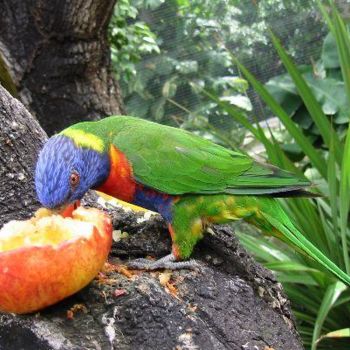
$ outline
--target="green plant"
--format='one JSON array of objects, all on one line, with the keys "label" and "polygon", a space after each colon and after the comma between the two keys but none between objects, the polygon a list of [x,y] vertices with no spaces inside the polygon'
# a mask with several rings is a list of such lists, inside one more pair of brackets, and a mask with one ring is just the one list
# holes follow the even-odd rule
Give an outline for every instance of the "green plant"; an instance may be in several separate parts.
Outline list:
[{"label": "green plant", "polygon": [[[119,0],[113,14],[109,27],[109,40],[111,44],[111,57],[114,65],[117,67],[116,72],[117,77],[121,82],[128,83],[136,76],[136,65],[140,60],[143,55],[153,53],[159,53],[160,51],[155,35],[150,29],[147,24],[142,21],[136,21],[136,17],[138,13],[137,8],[131,4],[129,0]],[[134,23],[127,23],[130,19],[135,20]]]},{"label": "green plant", "polygon": [[[276,36],[271,33],[271,38],[281,60],[288,73],[288,79],[292,82],[320,136],[325,149],[321,153],[304,134],[302,128],[291,119],[289,115],[264,85],[257,80],[239,61],[235,59],[237,66],[268,107],[279,119],[289,134],[305,155],[315,177],[323,183],[319,190],[323,196],[315,199],[306,199],[296,198],[281,201],[286,211],[303,233],[310,240],[340,267],[350,273],[349,247],[350,243],[349,205],[350,183],[350,127],[347,128],[345,137],[341,137],[334,131],[330,118],[324,113],[322,101],[319,101],[308,81],[299,70]],[[280,243],[270,239],[255,237],[241,233],[240,237],[244,244],[268,267],[275,270],[287,293],[292,302],[293,309],[298,321],[298,327],[307,348],[316,349],[348,349],[350,329],[350,288],[332,278],[317,264],[305,256],[286,250]],[[259,125],[253,125],[241,111],[236,110],[210,93],[211,98],[215,101],[236,121],[244,125],[264,145],[269,162],[302,175],[305,170],[297,163],[292,163],[271,131],[267,137]],[[318,1],[319,8],[335,40],[344,84],[342,93],[350,101],[350,37],[345,25],[333,2],[327,9]]]},{"label": "green plant", "polygon": [[[332,87],[348,101],[350,88],[350,58],[347,32],[337,12],[333,10],[333,18],[320,6],[334,39],[333,44],[328,36],[324,44],[322,58],[324,69],[317,63],[300,72],[275,37],[270,43],[268,25],[273,18],[272,31],[278,31],[281,40],[297,61],[305,48],[315,23],[312,14],[315,2],[272,0],[256,2],[218,2],[207,0],[131,0],[118,2],[125,7],[123,12],[116,12],[117,22],[112,22],[111,27],[115,35],[112,40],[113,58],[118,76],[121,80],[127,110],[131,114],[185,127],[232,148],[242,141],[245,131],[241,128],[237,137],[237,123],[243,124],[265,147],[268,160],[272,163],[303,175],[307,166],[307,173],[315,181],[324,197],[312,200],[298,199],[282,201],[285,209],[305,235],[336,263],[349,272],[349,228],[347,223],[350,164],[349,149],[346,124],[337,124],[346,114],[344,101],[328,101],[323,81],[313,83],[310,79],[334,79]],[[307,347],[348,349],[338,339],[346,339],[350,332],[350,289],[331,277],[314,262],[306,257],[287,250],[282,243],[241,233],[241,239],[267,267],[274,269],[293,303],[293,309],[298,320],[298,327]],[[277,141],[276,134],[265,133],[260,126],[252,123],[251,107],[246,97],[247,84],[243,78],[238,77],[230,51],[238,48],[240,61],[245,63],[254,59],[257,63],[250,68],[261,80],[267,67],[278,69],[279,63],[267,49],[271,45],[275,46],[288,72],[284,79],[292,86],[293,98],[283,103],[238,62],[238,66],[250,83],[285,127],[284,133],[297,149],[297,163],[293,162],[287,149]],[[318,149],[314,139],[307,137],[303,128],[290,118],[292,104],[302,116],[306,114],[322,149]],[[144,31],[128,32],[136,20],[135,11],[140,13],[141,23],[148,28]],[[150,52],[139,50],[145,37],[152,37]],[[285,13],[292,22],[293,33],[283,30]],[[339,52],[337,63],[333,53],[334,41]],[[317,94],[317,84],[321,85],[323,93]],[[322,76],[314,77],[314,70]],[[343,127],[343,134],[338,133]]]},{"label": "green plant", "polygon": [[[229,50],[238,47],[242,61],[260,62],[253,67],[256,73],[262,75],[266,70],[279,69],[271,54],[267,30],[268,24],[272,19],[277,28],[288,14],[289,20],[289,30],[282,33],[284,41],[298,58],[298,52],[306,51],[300,49],[301,40],[293,40],[301,35],[298,30],[302,22],[306,32],[314,33],[319,24],[312,14],[313,0],[309,3],[302,0],[287,3],[283,0],[268,0],[259,2],[234,0],[226,1],[196,0],[124,0],[118,2],[110,27],[112,50],[112,59],[120,82],[127,113],[167,124],[179,126],[196,132],[217,142],[235,147],[241,144],[244,137],[244,131],[237,128],[237,124],[230,118],[209,98],[201,93],[203,89],[209,90],[227,101],[234,107],[248,112],[252,110],[251,101],[244,95],[247,85],[244,80],[238,77]],[[138,43],[150,37],[154,39],[159,51],[152,44],[149,51],[142,52]],[[133,32],[135,22],[148,27],[147,31]],[[303,39],[314,38],[314,34],[307,34]],[[307,49],[314,44],[307,44]]]},{"label": "green plant", "polygon": [[[347,98],[344,87],[344,81],[341,72],[340,60],[338,56],[335,38],[331,31],[324,39],[320,60],[311,65],[298,67],[316,99],[320,105],[323,113],[327,116],[333,127],[341,138],[345,137],[350,115],[350,104]],[[287,73],[271,78],[265,85],[268,91],[287,113],[292,120],[299,125],[315,147],[324,147],[323,140],[321,136],[320,131],[313,120],[301,97],[291,76]],[[281,146],[288,154],[292,153],[295,157],[296,153],[301,159],[304,155],[300,148],[294,143]]]}]

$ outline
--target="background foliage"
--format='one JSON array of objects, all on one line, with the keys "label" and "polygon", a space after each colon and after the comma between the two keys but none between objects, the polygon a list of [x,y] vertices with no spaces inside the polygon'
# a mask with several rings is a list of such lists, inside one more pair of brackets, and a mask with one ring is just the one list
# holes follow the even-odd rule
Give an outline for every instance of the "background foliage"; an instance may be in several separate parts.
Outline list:
[{"label": "background foliage", "polygon": [[[315,199],[296,199],[283,201],[284,208],[305,236],[343,269],[350,273],[349,249],[350,245],[350,226],[348,221],[350,184],[350,132],[348,127],[350,91],[350,41],[347,29],[331,2],[325,8],[317,1],[297,1],[267,0],[263,1],[155,0],[121,0],[116,8],[110,30],[110,39],[114,48],[112,57],[116,67],[116,73],[121,81],[127,110],[130,114],[189,129],[228,147],[243,146],[245,150],[266,158],[269,162],[307,177],[315,183],[323,197]],[[312,260],[285,247],[281,242],[263,237],[245,227],[239,235],[241,240],[267,268],[275,270],[290,299],[306,349],[348,349],[350,330],[350,289],[330,275]],[[276,115],[278,123],[268,120],[268,126],[254,122]],[[342,3],[342,11],[350,9]]]},{"label": "background foliage", "polygon": [[[348,123],[350,106],[345,91],[345,84],[343,78],[335,39],[330,31],[323,41],[322,51],[318,60],[310,62],[311,64],[298,67],[320,105],[324,114],[328,117],[334,128],[342,140],[345,137]],[[267,89],[288,114],[303,130],[315,147],[325,147],[320,132],[309,113],[293,81],[288,73],[271,78],[266,84]],[[281,147],[292,156],[301,159],[304,155],[296,143],[291,144],[286,144]]]},{"label": "background foliage", "polygon": [[326,33],[316,12],[312,1],[298,1],[288,2],[280,0],[256,1],[246,0],[242,1],[178,0],[120,0],[116,8],[110,29],[110,35],[113,51],[112,58],[121,84],[128,113],[167,124],[179,126],[194,130],[218,142],[228,143],[234,146],[241,143],[244,135],[235,131],[237,125],[214,102],[202,93],[203,89],[210,90],[234,106],[249,112],[254,108],[260,118],[264,118],[264,111],[253,93],[248,92],[251,99],[246,97],[247,84],[238,76],[238,72],[231,58],[231,52],[235,52],[259,78],[265,81],[273,75],[283,71],[273,51],[267,28],[271,27],[277,30],[297,61],[302,61],[321,50],[318,39]]}]

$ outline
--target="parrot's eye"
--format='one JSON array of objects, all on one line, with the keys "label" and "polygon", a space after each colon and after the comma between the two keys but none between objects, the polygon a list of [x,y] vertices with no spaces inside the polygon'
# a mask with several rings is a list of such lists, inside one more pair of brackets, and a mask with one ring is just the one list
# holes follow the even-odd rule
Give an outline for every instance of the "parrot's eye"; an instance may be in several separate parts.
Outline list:
[{"label": "parrot's eye", "polygon": [[76,187],[79,183],[80,179],[80,175],[75,171],[73,171],[70,176],[70,184],[72,187]]}]

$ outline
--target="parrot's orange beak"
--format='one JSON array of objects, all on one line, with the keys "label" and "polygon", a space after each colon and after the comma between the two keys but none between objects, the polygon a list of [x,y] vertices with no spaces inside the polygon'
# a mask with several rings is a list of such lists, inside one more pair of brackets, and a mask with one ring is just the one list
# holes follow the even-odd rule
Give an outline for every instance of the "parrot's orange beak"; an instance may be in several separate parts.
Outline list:
[{"label": "parrot's orange beak", "polygon": [[80,206],[80,200],[78,200],[74,202],[69,204],[58,211],[58,214],[62,216],[63,217],[72,217],[72,212]]}]

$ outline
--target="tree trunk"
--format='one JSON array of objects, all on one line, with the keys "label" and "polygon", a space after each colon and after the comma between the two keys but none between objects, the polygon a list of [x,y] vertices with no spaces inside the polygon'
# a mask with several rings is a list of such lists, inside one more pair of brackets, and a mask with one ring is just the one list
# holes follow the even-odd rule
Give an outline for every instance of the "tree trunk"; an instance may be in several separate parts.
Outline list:
[{"label": "tree trunk", "polygon": [[30,114],[19,101],[15,99],[0,85],[0,181],[0,227],[7,221],[29,217],[38,206],[33,184],[33,175],[36,158],[39,151],[47,136],[38,123]]},{"label": "tree trunk", "polygon": [[114,114],[122,114],[123,110],[118,86],[113,77],[110,65],[110,54],[107,39],[107,27],[116,0],[97,0],[93,1],[83,0],[2,0],[0,4],[0,53],[9,70],[21,100],[28,109],[39,121],[44,130],[50,135],[74,123],[84,120],[91,120]]}]

